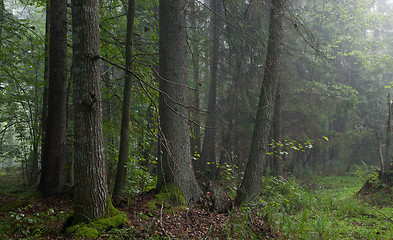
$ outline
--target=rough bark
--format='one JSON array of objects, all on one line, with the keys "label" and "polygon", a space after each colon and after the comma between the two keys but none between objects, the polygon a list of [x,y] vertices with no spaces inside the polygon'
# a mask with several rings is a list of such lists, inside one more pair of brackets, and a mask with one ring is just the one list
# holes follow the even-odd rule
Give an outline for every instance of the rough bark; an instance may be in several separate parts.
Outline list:
[{"label": "rough bark", "polygon": [[187,63],[185,19],[185,14],[186,0],[160,0],[159,7],[159,48],[160,54],[159,58],[160,88],[159,106],[160,118],[160,141],[162,145],[162,154],[159,159],[157,188],[161,188],[168,183],[172,183],[179,187],[187,203],[192,203],[198,200],[201,192],[196,180],[191,163],[190,140],[188,121],[188,109],[183,105],[187,103]]},{"label": "rough bark", "polygon": [[202,150],[199,167],[201,172],[205,172],[208,171],[209,178],[214,178],[216,170],[216,152],[215,148],[216,142],[216,90],[218,70],[219,54],[219,40],[220,36],[219,23],[219,19],[220,5],[219,0],[211,0],[212,16],[212,26],[213,24],[212,33],[212,53],[211,70],[210,83],[208,103],[208,112],[206,120],[205,129],[205,133],[203,141]]},{"label": "rough bark", "polygon": [[90,221],[101,217],[105,214],[105,210],[108,197],[103,143],[102,120],[102,103],[100,85],[100,72],[99,63],[100,45],[98,15],[98,7],[97,0],[72,0],[73,58],[73,100],[75,113],[74,116],[74,140],[75,180],[74,203],[74,214],[76,221]]},{"label": "rough bark", "polygon": [[269,28],[268,49],[266,60],[265,72],[259,99],[259,101],[253,133],[248,161],[241,185],[237,193],[236,204],[253,201],[258,197],[263,174],[264,164],[266,160],[266,155],[271,129],[271,123],[273,115],[275,91],[278,80],[280,76],[280,60],[281,52],[282,30],[282,17],[284,6],[284,0],[272,0],[271,3],[270,24]]},{"label": "rough bark", "polygon": [[67,80],[67,76],[66,72],[67,68],[66,60],[67,46],[67,6],[65,1],[57,0],[51,0],[49,14],[50,24],[49,62],[49,75],[48,98],[48,109],[45,130],[44,147],[43,152],[40,184],[38,188],[41,193],[45,196],[51,196],[60,193],[64,188],[66,182],[65,167],[65,153],[66,131],[66,106],[67,88],[66,84]]},{"label": "rough bark", "polygon": [[[129,126],[130,118],[131,100],[132,94],[131,90],[133,77],[129,71],[125,71],[125,83],[123,93],[122,119],[121,123],[120,138],[120,142],[119,157],[117,166],[117,170],[113,193],[113,200],[115,204],[119,204],[123,198],[122,195],[122,191],[124,190],[126,182],[126,164],[128,159],[129,139]],[[133,40],[135,12],[135,0],[129,0],[128,4],[127,17],[126,45],[125,57],[126,59],[126,68],[132,70],[133,66],[132,60],[133,56]]]}]

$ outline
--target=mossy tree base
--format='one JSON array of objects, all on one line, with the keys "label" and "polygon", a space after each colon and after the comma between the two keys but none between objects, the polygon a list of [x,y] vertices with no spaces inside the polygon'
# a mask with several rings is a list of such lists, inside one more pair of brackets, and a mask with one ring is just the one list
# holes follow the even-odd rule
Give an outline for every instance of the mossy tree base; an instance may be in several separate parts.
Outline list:
[{"label": "mossy tree base", "polygon": [[155,197],[146,204],[153,210],[160,208],[162,206],[166,208],[187,206],[186,200],[185,199],[179,187],[178,187],[173,184],[166,184],[160,189],[159,193],[155,195]]},{"label": "mossy tree base", "polygon": [[106,208],[106,215],[99,219],[92,221],[79,222],[75,222],[73,215],[68,218],[64,225],[64,232],[68,235],[72,235],[76,237],[80,237],[89,239],[98,238],[100,234],[104,233],[104,232],[114,228],[118,228],[122,226],[126,223],[127,219],[127,213],[120,211],[115,208],[110,200],[108,200]]}]

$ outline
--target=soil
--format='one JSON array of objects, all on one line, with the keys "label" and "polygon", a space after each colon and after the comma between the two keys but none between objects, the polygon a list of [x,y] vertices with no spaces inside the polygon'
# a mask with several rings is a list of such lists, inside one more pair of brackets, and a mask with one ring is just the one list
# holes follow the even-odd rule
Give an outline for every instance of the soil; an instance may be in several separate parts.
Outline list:
[{"label": "soil", "polygon": [[[226,239],[227,233],[235,230],[236,225],[240,224],[246,224],[248,229],[250,229],[261,239],[273,239],[280,238],[280,233],[273,233],[265,219],[256,217],[250,217],[245,220],[241,219],[242,214],[239,210],[235,208],[231,210],[232,214],[212,212],[200,207],[204,204],[198,204],[191,207],[182,207],[167,209],[163,204],[154,209],[150,208],[147,203],[152,199],[156,193],[154,190],[131,199],[125,206],[119,209],[128,213],[129,219],[121,231],[123,235],[121,239],[144,239],[151,236],[155,236],[160,239],[164,238],[175,239]],[[63,236],[61,232],[64,222],[68,215],[72,213],[72,200],[58,196],[50,198],[34,199],[26,199],[26,201],[15,195],[0,194],[0,218],[11,224],[19,224],[23,223],[23,219],[16,223],[15,217],[11,217],[11,213],[17,213],[27,219],[32,216],[37,216],[37,213],[47,213],[43,222],[40,226],[41,231],[38,239],[70,239],[70,236]],[[101,235],[100,239],[116,239],[116,229]],[[19,231],[15,231],[12,236],[6,236],[12,239],[19,239],[22,233]],[[11,205],[19,201],[20,203],[16,209],[9,210]],[[55,211],[48,217],[50,211]],[[200,201],[207,201],[204,197]],[[34,232],[34,229],[30,229],[30,233]]]}]

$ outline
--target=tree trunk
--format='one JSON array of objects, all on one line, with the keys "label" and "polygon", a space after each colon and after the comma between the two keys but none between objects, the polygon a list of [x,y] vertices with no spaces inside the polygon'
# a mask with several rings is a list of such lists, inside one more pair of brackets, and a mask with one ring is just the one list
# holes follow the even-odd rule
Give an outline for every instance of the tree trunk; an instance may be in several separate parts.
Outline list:
[{"label": "tree trunk", "polygon": [[382,152],[380,136],[379,131],[376,132],[377,143],[377,147],[380,163],[380,173],[383,175],[385,171],[385,165],[383,156]]},{"label": "tree trunk", "polygon": [[[3,36],[2,36],[4,20],[4,0],[0,0],[0,50],[1,52],[2,44],[2,40]],[[1,60],[0,58],[0,62],[1,64]]]},{"label": "tree trunk", "polygon": [[[119,156],[115,183],[113,193],[113,200],[116,205],[120,204],[125,186],[126,182],[126,164],[128,159],[129,139],[129,124],[130,120],[131,98],[132,81],[133,77],[131,73],[125,70],[125,83],[123,93],[122,119],[121,123]],[[132,70],[133,66],[132,60],[133,56],[133,39],[135,12],[135,0],[129,0],[128,4],[127,17],[126,51],[125,53],[126,63],[126,68]]]},{"label": "tree trunk", "polygon": [[385,161],[387,165],[388,163],[387,169],[393,169],[392,166],[391,147],[392,129],[392,103],[390,97],[390,92],[388,95],[388,117],[386,131],[386,142],[385,157]]},{"label": "tree trunk", "polygon": [[236,105],[236,97],[238,94],[240,79],[244,77],[241,71],[241,67],[243,56],[243,48],[241,50],[240,56],[235,58],[235,69],[232,76],[232,87],[229,89],[233,90],[228,94],[228,109],[226,115],[226,120],[228,124],[228,127],[222,135],[221,148],[219,162],[220,169],[219,167],[218,171],[220,171],[224,164],[230,162],[234,168],[234,163],[232,159],[233,149],[233,138],[234,120]]},{"label": "tree trunk", "polygon": [[271,5],[270,22],[268,44],[268,50],[266,60],[264,79],[262,85],[254,128],[248,161],[241,186],[238,190],[236,200],[236,204],[240,204],[243,202],[255,201],[259,195],[265,160],[266,162],[266,153],[268,149],[269,138],[274,108],[275,89],[280,75],[280,60],[281,52],[282,30],[282,18],[284,7],[284,0],[272,0]]},{"label": "tree trunk", "polygon": [[[278,82],[276,91],[274,107],[273,120],[272,132],[273,136],[273,140],[277,143],[281,143],[282,141],[282,125],[281,104],[281,80],[277,79]],[[283,175],[283,159],[284,155],[280,154],[281,150],[281,146],[277,145],[276,145],[273,156],[273,160],[272,167],[273,176],[278,177],[284,176]]]},{"label": "tree trunk", "polygon": [[172,183],[179,187],[184,196],[187,203],[193,203],[197,201],[201,193],[195,177],[191,163],[190,140],[188,121],[188,109],[184,106],[187,102],[187,61],[185,8],[187,0],[160,0],[159,7],[159,46],[160,98],[159,108],[160,116],[160,129],[162,149],[162,155],[159,160],[157,187],[161,188],[168,183]]},{"label": "tree trunk", "polygon": [[67,86],[66,88],[67,76],[66,72],[67,68],[66,60],[67,48],[67,2],[60,0],[51,0],[49,14],[50,21],[49,66],[48,108],[48,113],[47,117],[42,161],[41,176],[41,180],[38,189],[45,196],[51,196],[60,193],[64,188],[66,182],[65,167],[65,153],[66,131],[66,108]]},{"label": "tree trunk", "polygon": [[[46,14],[45,35],[45,42],[44,51],[45,55],[44,62],[44,86],[43,93],[42,106],[41,127],[42,134],[42,139],[45,139],[46,123],[47,119],[48,105],[48,95],[49,73],[49,39],[50,17],[49,0],[46,4]],[[43,153],[45,148],[45,141],[41,141],[41,152]],[[44,156],[41,153],[41,167],[43,160]]]},{"label": "tree trunk", "polygon": [[200,87],[199,77],[200,73],[199,68],[199,43],[196,39],[198,36],[196,31],[197,27],[197,20],[196,22],[197,17],[195,15],[197,12],[195,4],[195,0],[190,1],[190,10],[193,15],[194,16],[190,16],[190,29],[194,30],[188,35],[191,35],[193,40],[191,45],[192,49],[193,76],[194,84],[194,89],[192,94],[193,96],[193,100],[192,104],[194,108],[193,114],[191,116],[193,121],[190,122],[191,134],[192,132],[191,141],[191,154],[199,155],[201,148],[200,117],[199,111],[200,105],[199,87]]},{"label": "tree trunk", "polygon": [[98,7],[97,0],[72,0],[73,54],[73,97],[75,113],[74,120],[75,183],[74,202],[74,214],[76,222],[83,221],[90,221],[101,217],[105,215],[105,210],[108,198],[103,142],[102,115],[102,103],[100,85],[100,72],[99,63],[100,45],[98,17]]},{"label": "tree trunk", "polygon": [[211,72],[211,76],[209,92],[208,109],[208,114],[206,120],[205,129],[205,133],[203,141],[201,157],[200,158],[200,168],[201,172],[206,172],[208,169],[208,174],[210,179],[215,178],[216,166],[216,154],[215,147],[216,139],[216,87],[218,71],[219,53],[219,41],[220,37],[219,22],[219,13],[221,8],[219,0],[211,0],[211,5],[213,17],[212,23],[213,27],[212,38],[213,43],[212,50]]}]

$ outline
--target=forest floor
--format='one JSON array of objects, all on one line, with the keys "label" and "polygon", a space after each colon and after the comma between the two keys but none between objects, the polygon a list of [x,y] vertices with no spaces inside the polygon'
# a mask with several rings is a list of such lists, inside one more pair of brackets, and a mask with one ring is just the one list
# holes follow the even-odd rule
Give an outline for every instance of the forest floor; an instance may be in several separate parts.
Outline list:
[{"label": "forest floor", "polygon": [[[163,204],[157,204],[157,208],[152,208],[148,203],[154,196],[155,192],[151,191],[133,198],[121,210],[127,212],[128,220],[122,228],[109,230],[101,234],[98,239],[392,239],[393,233],[393,209],[390,201],[377,201],[366,195],[359,196],[356,194],[364,184],[360,178],[354,175],[349,176],[315,177],[306,181],[283,181],[269,178],[265,179],[262,188],[262,197],[259,204],[233,209],[227,213],[216,213],[207,211],[197,206],[191,207],[166,208]],[[62,234],[63,223],[72,212],[72,200],[63,197],[41,198],[22,185],[18,185],[17,176],[11,173],[0,174],[0,239],[71,239]],[[380,199],[388,197],[381,192],[376,198]],[[370,205],[370,200],[376,203]]]}]

